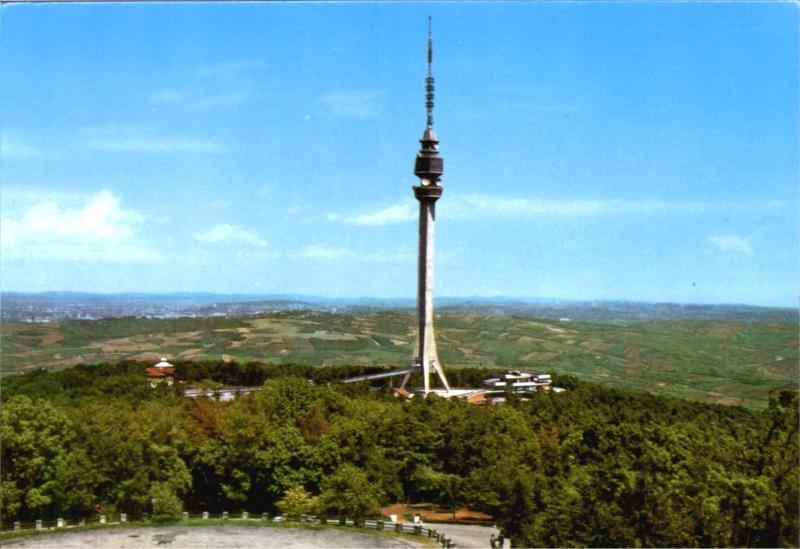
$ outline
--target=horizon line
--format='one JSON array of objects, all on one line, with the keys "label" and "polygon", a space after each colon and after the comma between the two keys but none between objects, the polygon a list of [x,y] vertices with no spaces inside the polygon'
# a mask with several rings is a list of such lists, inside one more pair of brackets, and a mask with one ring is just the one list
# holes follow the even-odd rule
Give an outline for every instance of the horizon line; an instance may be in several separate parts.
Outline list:
[{"label": "horizon line", "polygon": [[[394,297],[386,296],[338,296],[289,292],[257,293],[242,292],[186,291],[175,291],[155,292],[141,291],[95,292],[80,290],[51,290],[35,291],[13,290],[0,290],[0,295],[18,295],[41,296],[49,294],[67,294],[110,297],[117,296],[141,296],[164,297],[182,295],[199,295],[229,297],[282,298],[348,301],[415,301],[415,297],[409,296]],[[769,305],[741,302],[702,302],[667,300],[651,300],[620,298],[572,298],[521,296],[498,294],[486,295],[474,294],[472,295],[449,295],[437,296],[434,300],[450,300],[454,299],[467,300],[473,299],[484,300],[502,300],[527,302],[590,303],[615,303],[659,305],[740,307],[753,307],[775,309],[790,309],[800,311],[800,301],[793,305]]]}]

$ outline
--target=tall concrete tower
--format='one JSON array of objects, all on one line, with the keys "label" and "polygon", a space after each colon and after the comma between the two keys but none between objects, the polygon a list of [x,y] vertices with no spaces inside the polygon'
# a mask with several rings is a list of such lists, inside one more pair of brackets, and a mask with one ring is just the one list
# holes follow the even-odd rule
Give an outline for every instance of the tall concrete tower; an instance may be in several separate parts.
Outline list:
[{"label": "tall concrete tower", "polygon": [[425,81],[427,121],[425,130],[420,141],[422,147],[416,157],[414,173],[420,180],[420,185],[412,188],[419,203],[418,281],[417,304],[417,335],[411,364],[422,367],[425,395],[430,392],[430,375],[432,368],[436,372],[444,388],[449,392],[450,388],[437,355],[434,331],[434,301],[433,297],[435,206],[443,191],[439,181],[443,171],[443,158],[438,155],[438,141],[433,128],[434,82],[431,69],[432,61],[431,21],[429,16],[428,48],[428,73]]}]

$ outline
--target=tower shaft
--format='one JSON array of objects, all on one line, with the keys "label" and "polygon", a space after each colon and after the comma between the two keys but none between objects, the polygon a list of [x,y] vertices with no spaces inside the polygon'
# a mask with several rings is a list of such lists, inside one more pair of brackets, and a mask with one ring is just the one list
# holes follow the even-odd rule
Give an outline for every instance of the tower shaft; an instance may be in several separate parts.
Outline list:
[{"label": "tower shaft", "polygon": [[437,374],[443,387],[449,391],[449,386],[437,354],[434,327],[434,301],[433,297],[435,232],[435,208],[436,202],[441,195],[442,189],[437,186],[422,186],[414,188],[416,196],[420,203],[419,216],[418,271],[417,310],[417,335],[414,351],[414,362],[422,366],[425,394],[430,392],[430,376],[432,369]]}]

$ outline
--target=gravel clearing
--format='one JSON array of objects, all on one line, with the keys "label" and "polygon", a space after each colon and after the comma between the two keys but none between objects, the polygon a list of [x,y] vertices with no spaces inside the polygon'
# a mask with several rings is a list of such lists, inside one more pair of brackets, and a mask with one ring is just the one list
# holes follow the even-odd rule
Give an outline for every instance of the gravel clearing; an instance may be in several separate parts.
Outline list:
[{"label": "gravel clearing", "polygon": [[313,548],[337,547],[358,548],[401,548],[426,547],[427,538],[416,543],[412,540],[372,535],[367,533],[343,531],[329,528],[311,529],[301,528],[230,526],[167,527],[141,527],[115,528],[78,532],[68,532],[4,540],[2,547],[49,548],[83,548],[132,549],[158,547],[165,549],[198,548],[206,549],[295,548],[304,547]]}]

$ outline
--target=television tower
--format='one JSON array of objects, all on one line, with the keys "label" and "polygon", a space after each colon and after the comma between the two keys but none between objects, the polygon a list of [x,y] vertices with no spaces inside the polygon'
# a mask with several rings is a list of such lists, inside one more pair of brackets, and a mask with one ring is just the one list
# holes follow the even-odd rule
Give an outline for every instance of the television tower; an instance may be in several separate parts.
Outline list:
[{"label": "television tower", "polygon": [[435,370],[444,388],[449,392],[450,388],[437,355],[434,331],[434,301],[433,297],[434,251],[435,205],[443,190],[439,182],[443,169],[443,158],[438,155],[438,141],[433,128],[434,82],[431,69],[432,55],[431,20],[429,16],[427,52],[428,70],[425,82],[425,104],[427,116],[426,128],[420,141],[421,147],[416,157],[414,173],[420,180],[420,185],[413,187],[414,194],[419,203],[418,281],[417,302],[417,334],[412,361],[412,366],[422,367],[425,395],[430,392],[430,370]]}]

